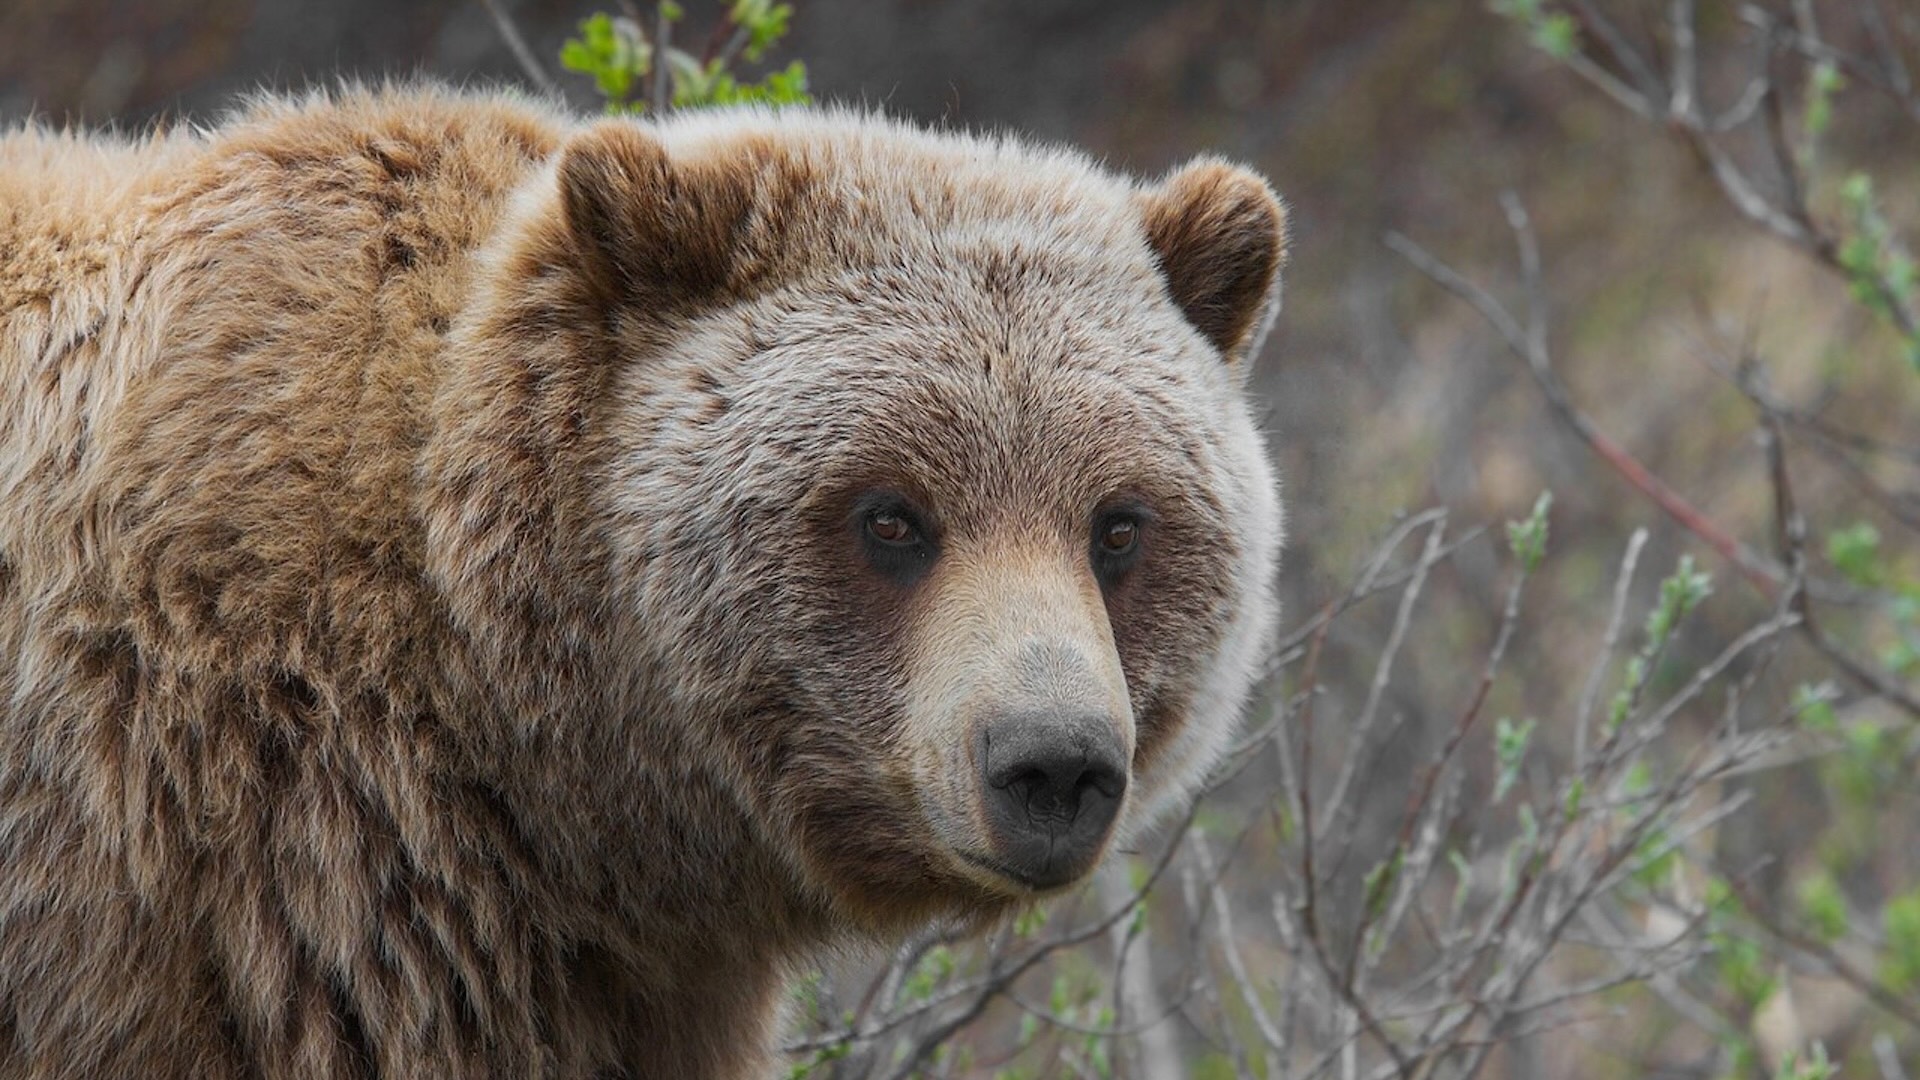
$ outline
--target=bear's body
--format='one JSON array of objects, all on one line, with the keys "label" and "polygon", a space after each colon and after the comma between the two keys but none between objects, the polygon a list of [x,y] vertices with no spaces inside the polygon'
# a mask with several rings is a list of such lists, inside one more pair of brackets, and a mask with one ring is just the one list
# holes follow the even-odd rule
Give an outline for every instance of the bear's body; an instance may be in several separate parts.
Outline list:
[{"label": "bear's body", "polygon": [[771,1068],[770,1030],[790,968],[838,937],[892,934],[936,916],[983,917],[1076,879],[1107,844],[1193,791],[1247,693],[1265,643],[1279,507],[1238,383],[1272,311],[1280,258],[1280,211],[1257,178],[1208,162],[1144,189],[1073,156],[849,115],[728,113],[661,124],[577,123],[531,103],[417,88],[265,103],[218,129],[115,142],[26,130],[0,136],[0,1077],[753,1076]]}]

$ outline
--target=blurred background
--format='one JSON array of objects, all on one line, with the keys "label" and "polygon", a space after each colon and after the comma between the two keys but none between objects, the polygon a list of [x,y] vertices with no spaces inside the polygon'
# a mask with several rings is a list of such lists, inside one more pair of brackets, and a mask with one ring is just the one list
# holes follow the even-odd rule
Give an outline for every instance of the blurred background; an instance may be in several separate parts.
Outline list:
[{"label": "blurred background", "polygon": [[[1276,741],[1210,798],[1197,826],[1212,854],[1181,853],[1137,936],[1161,935],[1129,969],[1126,937],[1081,962],[1050,960],[1025,998],[1006,992],[909,1068],[956,1075],[1877,1076],[1920,1076],[1920,969],[1899,966],[1920,944],[1920,807],[1912,710],[1916,476],[1911,257],[1920,180],[1920,6],[1909,0],[1767,0],[1763,3],[1254,0],[798,0],[770,65],[803,59],[815,99],[868,105],[931,123],[1011,130],[1084,147],[1117,168],[1152,176],[1198,153],[1220,153],[1263,169],[1290,204],[1293,242],[1284,313],[1254,375],[1292,516],[1283,588],[1292,653],[1275,683]],[[121,128],[216,120],[240,93],[382,76],[525,83],[495,17],[476,0],[0,0],[0,120]],[[1377,1001],[1301,945],[1303,933],[1348,948],[1409,858],[1402,810],[1439,760],[1442,857],[1403,902],[1446,912],[1458,891],[1495,906],[1514,889],[1510,845],[1586,795],[1681,781],[1704,747],[1726,749],[1730,714],[1782,738],[1687,790],[1659,825],[1681,859],[1631,843],[1617,894],[1562,925],[1522,983],[1537,997],[1567,991],[1541,1020],[1469,1018],[1473,1041],[1441,1052],[1420,1042],[1429,962],[1456,947],[1442,927],[1351,948],[1380,958]],[[885,1075],[918,1051],[912,1022],[832,1041],[899,1003],[967,989],[1039,928],[974,947],[922,941],[910,953],[837,961],[805,1007],[795,1062],[822,1075]],[[1543,263],[1533,295],[1565,399],[1710,526],[1689,529],[1571,427],[1491,324],[1385,241],[1400,233],[1523,316],[1530,298],[1503,194],[1525,210]],[[1677,704],[1638,756],[1582,772],[1581,701],[1590,678]],[[597,0],[498,0],[536,55],[582,113],[601,105],[592,83],[556,61]],[[1551,489],[1549,553],[1514,620],[1499,677],[1480,687],[1516,562],[1502,530]],[[1382,558],[1403,587],[1438,508],[1447,512],[1446,544],[1405,611],[1390,594],[1314,631],[1400,524],[1412,538]],[[1681,555],[1712,576],[1713,590],[1636,682],[1624,662]],[[1713,661],[1774,612],[1799,557],[1837,649],[1795,631],[1760,657]],[[1622,106],[1606,78],[1666,111],[1685,55],[1696,97],[1727,124],[1700,137]],[[1337,783],[1346,809],[1308,841],[1324,858],[1302,878],[1299,776]],[[1755,219],[1724,179],[1729,167],[1764,206],[1806,210],[1803,243]],[[1787,450],[1804,549],[1784,547],[1775,445]],[[1630,536],[1646,539],[1611,649],[1605,631]],[[1558,837],[1542,862],[1557,866],[1608,843],[1602,825]],[[1693,952],[1611,969],[1664,925]],[[1769,589],[1716,551],[1716,533],[1780,572]],[[1153,864],[1154,848],[1095,891],[1121,901]],[[688,28],[709,27],[725,4],[686,0]],[[1490,954],[1463,969],[1490,980],[1506,961]],[[1678,698],[1701,672],[1736,681]],[[1414,1012],[1375,1024],[1362,1004]],[[1303,719],[1320,724],[1319,749],[1300,743]]]}]

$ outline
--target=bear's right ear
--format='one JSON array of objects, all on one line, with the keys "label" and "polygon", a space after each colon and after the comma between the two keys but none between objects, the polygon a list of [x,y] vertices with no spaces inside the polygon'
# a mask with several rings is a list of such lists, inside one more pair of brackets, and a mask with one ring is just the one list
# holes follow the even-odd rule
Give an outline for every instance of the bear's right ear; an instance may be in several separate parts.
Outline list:
[{"label": "bear's right ear", "polygon": [[771,183],[783,165],[763,148],[750,146],[728,159],[675,163],[657,138],[631,122],[609,121],[595,125],[571,139],[563,150],[558,172],[566,222],[584,271],[595,291],[611,303],[639,303],[657,311],[711,302],[723,293],[744,293],[767,268],[777,249],[768,233],[779,215],[755,204],[765,194],[791,193],[792,183]]}]

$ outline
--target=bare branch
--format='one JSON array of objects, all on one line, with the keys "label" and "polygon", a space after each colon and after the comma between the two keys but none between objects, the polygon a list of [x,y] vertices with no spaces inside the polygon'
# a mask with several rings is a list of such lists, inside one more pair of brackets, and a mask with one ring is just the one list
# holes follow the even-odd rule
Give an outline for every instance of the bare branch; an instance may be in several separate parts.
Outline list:
[{"label": "bare branch", "polygon": [[[1572,9],[1578,24],[1583,32],[1601,43],[1611,57],[1631,78],[1640,98],[1647,104],[1665,98],[1665,89],[1649,63],[1618,29],[1591,0],[1573,0]],[[1651,116],[1650,106],[1642,114]]]},{"label": "bare branch", "polygon": [[549,74],[527,43],[511,16],[502,5],[502,0],[480,0],[493,20],[498,31],[529,80],[542,95],[557,101],[565,101],[565,94]]},{"label": "bare branch", "polygon": [[1629,539],[1616,582],[1609,616],[1600,649],[1579,700],[1575,722],[1575,771],[1584,771],[1590,735],[1590,722],[1606,674],[1617,651],[1627,604],[1636,566],[1649,534],[1645,528],[1636,528]]},{"label": "bare branch", "polygon": [[1668,114],[1689,124],[1697,119],[1699,114],[1697,102],[1697,66],[1695,40],[1694,0],[1670,0],[1668,21],[1672,52]]},{"label": "bare branch", "polygon": [[649,104],[655,110],[667,110],[673,105],[670,78],[670,66],[667,59],[672,37],[672,23],[667,17],[665,4],[656,4],[653,73]]}]

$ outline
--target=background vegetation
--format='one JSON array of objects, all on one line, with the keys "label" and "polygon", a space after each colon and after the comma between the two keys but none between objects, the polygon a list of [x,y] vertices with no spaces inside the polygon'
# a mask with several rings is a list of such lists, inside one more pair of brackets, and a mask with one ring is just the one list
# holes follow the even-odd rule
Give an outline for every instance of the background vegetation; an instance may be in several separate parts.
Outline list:
[{"label": "background vegetation", "polygon": [[1905,1077],[1920,1075],[1920,497],[1920,307],[1912,245],[1920,219],[1920,9],[1904,0],[1505,0],[1403,4],[1380,0],[1102,0],[705,2],[597,10],[590,0],[302,4],[289,0],[33,0],[0,10],[0,116],[156,119],[217,108],[234,89],[381,70],[547,82],[582,108],[655,109],[743,99],[863,101],[935,122],[1011,127],[1087,146],[1121,166],[1151,173],[1207,149],[1263,167],[1292,202],[1296,238],[1286,314],[1257,374],[1293,512],[1283,646],[1240,749],[1196,812],[1071,899],[970,943],[934,931],[892,955],[836,957],[795,999],[792,1068],[802,1076]]}]

